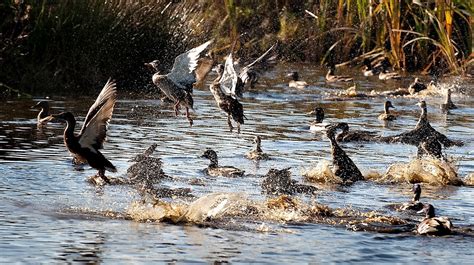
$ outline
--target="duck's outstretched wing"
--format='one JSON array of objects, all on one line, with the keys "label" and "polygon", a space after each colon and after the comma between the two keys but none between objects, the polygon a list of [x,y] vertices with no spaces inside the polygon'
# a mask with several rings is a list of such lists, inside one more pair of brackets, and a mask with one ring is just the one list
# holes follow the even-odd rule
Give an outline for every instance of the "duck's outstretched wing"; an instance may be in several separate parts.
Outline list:
[{"label": "duck's outstretched wing", "polygon": [[79,143],[82,147],[86,147],[92,149],[101,149],[105,140],[107,127],[108,123],[112,116],[112,114],[116,100],[116,84],[113,80],[109,79],[94,103],[89,110],[79,135]]},{"label": "duck's outstretched wing", "polygon": [[223,72],[220,80],[219,81],[221,88],[225,94],[233,96],[235,96],[235,90],[237,86],[238,78],[238,76],[234,68],[232,54],[231,52],[227,57],[225,63]]},{"label": "duck's outstretched wing", "polygon": [[[270,52],[275,48],[276,44],[274,44],[264,53],[258,58],[251,63],[241,69],[239,75],[243,83],[246,84],[251,81],[251,72],[257,72],[260,70],[267,69],[267,68],[276,64],[276,55],[271,55]],[[257,67],[255,66],[259,65],[262,67]]]},{"label": "duck's outstretched wing", "polygon": [[183,88],[188,88],[193,85],[196,81],[195,69],[198,65],[198,60],[201,53],[212,43],[212,39],[203,44],[188,51],[176,57],[174,62],[173,67],[167,77],[177,85]]}]

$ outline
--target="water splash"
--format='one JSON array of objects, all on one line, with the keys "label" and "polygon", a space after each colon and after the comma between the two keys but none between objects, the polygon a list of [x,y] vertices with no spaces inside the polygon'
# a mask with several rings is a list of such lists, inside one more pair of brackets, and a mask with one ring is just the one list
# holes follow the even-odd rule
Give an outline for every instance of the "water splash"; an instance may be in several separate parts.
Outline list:
[{"label": "water splash", "polygon": [[307,181],[315,183],[332,184],[342,184],[343,182],[340,178],[336,176],[332,170],[331,162],[327,160],[320,160],[315,166],[308,169],[303,169],[301,173],[302,175]]}]

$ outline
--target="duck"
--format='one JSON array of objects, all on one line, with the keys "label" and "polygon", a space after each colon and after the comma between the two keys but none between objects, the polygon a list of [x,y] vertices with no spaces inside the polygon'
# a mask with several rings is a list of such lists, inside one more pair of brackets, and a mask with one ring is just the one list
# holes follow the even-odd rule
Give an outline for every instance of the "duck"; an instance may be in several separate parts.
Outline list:
[{"label": "duck", "polygon": [[430,204],[425,204],[422,210],[417,213],[425,213],[425,217],[418,225],[416,230],[418,234],[423,235],[446,235],[452,232],[453,225],[451,221],[446,217],[435,217],[435,211],[434,207]]},{"label": "duck", "polygon": [[377,132],[369,131],[358,130],[354,130],[350,131],[347,123],[340,123],[343,125],[340,125],[339,129],[342,129],[341,133],[340,133],[336,136],[336,140],[339,142],[367,142],[374,141],[376,140],[378,136]]},{"label": "duck", "polygon": [[378,118],[379,120],[386,121],[392,121],[396,119],[396,116],[390,113],[389,107],[390,108],[396,108],[392,105],[391,101],[386,101],[384,104],[384,113],[380,114]]},{"label": "duck", "polygon": [[451,97],[451,89],[447,89],[447,92],[446,99],[445,103],[441,104],[440,107],[443,112],[447,112],[452,109],[457,109],[457,106],[452,102]]},{"label": "duck", "polygon": [[354,79],[348,76],[343,76],[335,75],[335,65],[333,64],[328,64],[328,67],[329,69],[326,75],[326,82],[352,82],[353,80]]},{"label": "duck", "polygon": [[325,114],[324,109],[320,107],[316,107],[314,110],[308,113],[310,115],[315,115],[315,120],[310,122],[310,131],[315,132],[322,131],[326,130],[326,126],[330,125],[329,124],[325,122],[323,122]]},{"label": "duck", "polygon": [[423,209],[424,205],[420,202],[421,190],[421,186],[419,183],[415,183],[412,187],[412,190],[414,194],[413,198],[411,202],[404,203],[399,209],[402,211],[419,211]]},{"label": "duck", "polygon": [[414,129],[397,135],[391,136],[377,137],[377,140],[382,142],[389,143],[401,143],[419,146],[422,141],[429,137],[433,137],[435,139],[445,147],[459,146],[463,146],[465,144],[461,141],[455,140],[451,140],[443,134],[435,130],[430,124],[427,115],[427,106],[426,101],[423,100],[416,104],[421,108],[421,113],[418,121]]},{"label": "duck", "polygon": [[174,62],[173,67],[169,73],[165,75],[159,73],[159,63],[158,59],[144,65],[154,69],[155,73],[152,77],[153,82],[174,104],[175,115],[178,116],[180,104],[184,106],[186,111],[185,114],[190,126],[194,125],[189,113],[189,109],[193,109],[193,99],[192,95],[193,85],[197,80],[195,70],[198,65],[198,60],[201,53],[212,43],[212,39],[199,46],[177,56]]},{"label": "duck", "polygon": [[105,171],[113,172],[117,172],[116,167],[98,150],[102,149],[106,138],[107,128],[109,122],[111,118],[116,101],[117,93],[116,88],[116,84],[113,80],[109,79],[105,85],[94,103],[90,108],[87,114],[81,130],[77,136],[74,132],[76,121],[74,115],[70,112],[65,112],[51,115],[54,120],[58,120],[65,121],[67,125],[64,131],[64,142],[66,147],[76,160],[82,162],[87,162],[93,168],[98,170],[97,176],[101,178],[106,183],[110,184],[109,178],[105,176]]},{"label": "duck", "polygon": [[159,181],[165,178],[170,178],[162,171],[162,162],[160,158],[153,157],[151,156],[154,152],[158,145],[153,143],[151,146],[147,148],[144,152],[137,155],[129,161],[134,163],[127,170],[127,175],[130,181],[133,183],[141,182],[145,184],[151,184]]},{"label": "duck", "polygon": [[295,71],[287,75],[293,79],[289,82],[288,86],[291,88],[303,89],[307,87],[308,86],[307,82],[300,80],[299,79],[299,73]]},{"label": "duck", "polygon": [[253,89],[258,82],[259,76],[263,70],[268,69],[273,66],[277,63],[276,59],[276,55],[272,54],[272,52],[276,46],[276,44],[274,44],[261,55],[250,63],[243,67],[238,70],[238,84],[235,90],[235,92],[238,97],[242,97],[244,92],[248,87]]},{"label": "duck", "polygon": [[373,67],[370,60],[367,58],[366,57],[363,61],[364,67],[362,73],[363,71],[363,75],[367,77],[377,75],[381,72],[381,67],[379,66]]},{"label": "duck", "polygon": [[206,169],[204,170],[207,175],[215,177],[219,176],[228,177],[241,177],[244,175],[244,171],[232,166],[219,166],[218,163],[218,159],[217,155],[215,151],[211,149],[207,149],[203,154],[201,157],[206,158],[210,160],[210,163]]},{"label": "duck", "polygon": [[413,82],[409,85],[408,90],[411,95],[413,95],[423,90],[426,90],[427,88],[427,87],[424,83],[420,81],[418,77],[416,77]]},{"label": "duck", "polygon": [[381,71],[379,74],[379,79],[382,80],[391,80],[395,79],[397,80],[401,79],[401,75],[396,72],[389,72],[388,69],[390,66],[390,65],[387,58],[382,62],[381,67]]},{"label": "duck", "polygon": [[364,177],[358,168],[345,152],[339,145],[336,139],[336,134],[337,130],[348,130],[348,123],[338,123],[336,124],[332,124],[327,128],[326,134],[330,141],[331,148],[332,162],[334,174],[338,177],[341,178],[344,183],[355,182],[355,181],[364,180]]},{"label": "duck", "polygon": [[37,123],[38,127],[41,127],[47,124],[51,119],[52,118],[49,113],[50,108],[49,103],[48,101],[39,101],[38,103],[31,107],[32,108],[40,108],[40,111],[37,117]]},{"label": "duck", "polygon": [[214,97],[218,107],[222,110],[227,114],[227,121],[229,128],[230,132],[232,132],[234,128],[231,121],[231,117],[237,124],[237,133],[240,133],[240,128],[243,123],[244,125],[244,118],[245,118],[243,106],[239,101],[235,93],[235,90],[237,86],[237,82],[236,81],[238,77],[233,67],[232,54],[230,54],[226,60],[225,66],[220,64],[216,67],[216,71],[218,74],[217,78],[213,81],[209,88]]},{"label": "duck", "polygon": [[279,195],[286,194],[291,195],[297,193],[303,193],[314,194],[318,189],[313,186],[301,184],[291,178],[291,173],[290,168],[280,169],[271,168],[265,176],[261,184],[262,189],[263,193],[275,195]]},{"label": "duck", "polygon": [[250,160],[267,160],[269,159],[269,155],[263,152],[261,148],[261,137],[257,135],[257,136],[254,137],[254,141],[252,141],[256,144],[255,149],[253,149],[246,154],[245,157]]}]

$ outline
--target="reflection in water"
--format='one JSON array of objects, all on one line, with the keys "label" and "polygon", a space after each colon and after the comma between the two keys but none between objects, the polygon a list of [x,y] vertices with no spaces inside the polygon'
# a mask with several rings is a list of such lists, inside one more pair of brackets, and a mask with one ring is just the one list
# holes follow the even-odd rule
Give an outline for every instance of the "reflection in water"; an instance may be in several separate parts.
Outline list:
[{"label": "reflection in water", "polygon": [[[414,127],[418,119],[417,98],[391,98],[398,115],[397,120],[385,128],[376,117],[382,112],[385,98],[353,99],[342,101],[327,100],[348,87],[327,85],[324,81],[324,72],[305,65],[295,67],[310,85],[302,90],[290,89],[284,79],[288,67],[279,68],[265,76],[257,87],[246,94],[242,100],[248,119],[240,134],[229,133],[225,119],[218,110],[207,87],[195,90],[195,125],[191,129],[186,121],[175,117],[169,106],[159,100],[131,100],[121,95],[114,112],[104,153],[120,170],[111,177],[124,178],[133,158],[152,144],[158,144],[154,156],[161,158],[163,171],[170,176],[155,186],[160,187],[189,189],[195,197],[176,197],[161,199],[153,205],[141,203],[142,198],[134,186],[112,185],[97,189],[86,182],[87,178],[96,172],[86,165],[82,171],[73,170],[70,156],[62,145],[62,124],[49,124],[39,132],[36,127],[37,112],[30,109],[32,100],[8,101],[0,105],[0,203],[0,262],[49,263],[52,259],[60,262],[117,263],[126,261],[147,262],[267,262],[277,260],[283,263],[319,260],[323,262],[347,261],[416,263],[420,261],[443,260],[461,262],[467,258],[474,241],[471,236],[456,236],[437,238],[416,237],[411,231],[421,218],[389,210],[385,205],[405,202],[411,198],[410,183],[424,177],[422,201],[435,205],[438,215],[451,217],[457,232],[468,235],[474,220],[474,189],[466,186],[443,186],[456,179],[472,185],[473,181],[472,142],[474,114],[472,95],[462,97],[454,87],[453,99],[459,108],[448,115],[440,112],[439,105],[445,98],[437,95],[426,98],[430,122],[435,129],[455,139],[464,140],[466,146],[446,149],[446,155],[457,162],[450,172],[444,165],[414,162],[417,148],[400,144],[390,145],[379,143],[346,143],[340,144],[365,176],[376,180],[358,182],[349,187],[338,185],[328,171],[331,159],[328,139],[322,134],[309,132],[309,122],[314,119],[305,114],[317,106],[325,109],[327,122],[348,122],[351,128],[376,131],[385,136],[398,134]],[[261,192],[262,177],[272,168],[290,168],[297,183],[307,181],[319,187],[315,196],[268,197]],[[209,177],[202,173],[208,162],[197,158],[210,145],[219,155],[219,163],[244,169],[247,175],[242,178]],[[94,97],[51,101],[51,112],[71,111],[82,120]],[[360,78],[360,93],[370,94],[371,90],[382,91],[405,86],[412,80],[382,83]],[[273,159],[256,163],[243,157],[253,147],[252,140],[257,134],[264,138],[264,150]],[[456,173],[457,178],[428,176],[427,172]],[[400,178],[395,184],[382,173],[395,164],[390,173]],[[464,83],[469,94],[473,91],[471,83]],[[420,173],[408,175],[407,166]],[[426,254],[419,245],[430,247]],[[381,233],[353,233],[361,230]]]}]

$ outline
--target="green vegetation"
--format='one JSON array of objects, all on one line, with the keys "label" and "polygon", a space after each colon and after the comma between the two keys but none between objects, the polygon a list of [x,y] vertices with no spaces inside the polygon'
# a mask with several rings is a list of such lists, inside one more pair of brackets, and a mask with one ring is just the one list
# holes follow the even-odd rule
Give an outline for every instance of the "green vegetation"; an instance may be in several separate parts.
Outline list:
[{"label": "green vegetation", "polygon": [[118,80],[121,88],[141,89],[150,84],[150,73],[142,64],[155,58],[163,62],[163,71],[172,64],[174,56],[191,46],[212,38],[216,40],[213,49],[216,54],[226,54],[235,42],[234,50],[241,56],[255,56],[278,41],[278,51],[282,60],[291,61],[307,61],[321,64],[327,61],[359,63],[361,58],[387,56],[395,67],[413,71],[436,72],[444,69],[456,74],[464,72],[472,61],[472,17],[474,2],[467,0],[430,0],[426,1],[366,0],[326,0],[316,1],[282,0],[266,1],[238,0],[199,1],[149,0],[134,1],[130,0],[31,0],[1,0],[0,5],[0,84],[0,92],[6,87],[11,91],[33,94],[48,92],[63,93],[96,91],[110,75]]}]

